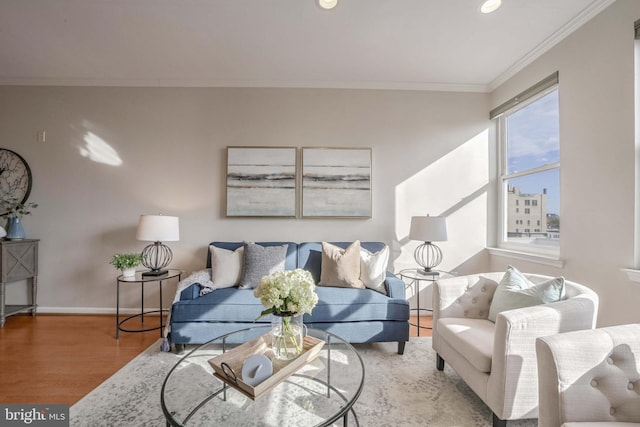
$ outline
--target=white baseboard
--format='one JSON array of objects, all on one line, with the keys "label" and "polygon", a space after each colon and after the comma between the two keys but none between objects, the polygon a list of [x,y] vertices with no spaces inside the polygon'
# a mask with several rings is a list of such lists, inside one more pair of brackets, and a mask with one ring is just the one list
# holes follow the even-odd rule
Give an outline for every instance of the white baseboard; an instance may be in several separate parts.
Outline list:
[{"label": "white baseboard", "polygon": [[[93,315],[97,314],[106,315],[116,315],[116,309],[112,307],[107,308],[93,307],[49,307],[37,306],[37,313],[48,314],[82,314]],[[119,311],[121,315],[131,315],[139,313],[141,309],[129,308],[121,308]],[[158,311],[158,308],[145,308],[145,311]],[[150,313],[149,316],[156,316],[160,313]]]}]

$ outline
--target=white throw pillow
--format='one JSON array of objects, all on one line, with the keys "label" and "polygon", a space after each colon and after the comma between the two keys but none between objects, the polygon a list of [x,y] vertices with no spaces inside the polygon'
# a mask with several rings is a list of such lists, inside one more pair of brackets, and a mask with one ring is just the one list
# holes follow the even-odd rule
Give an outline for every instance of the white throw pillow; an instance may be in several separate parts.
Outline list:
[{"label": "white throw pillow", "polygon": [[383,249],[375,253],[373,253],[362,247],[360,253],[361,266],[360,277],[366,288],[372,289],[381,293],[387,295],[386,289],[384,284],[389,257],[389,249],[386,245]]},{"label": "white throw pillow", "polygon": [[235,286],[239,283],[242,271],[243,263],[244,247],[240,247],[234,251],[225,249],[210,245],[211,262],[212,270],[212,282],[216,288],[223,288]]}]

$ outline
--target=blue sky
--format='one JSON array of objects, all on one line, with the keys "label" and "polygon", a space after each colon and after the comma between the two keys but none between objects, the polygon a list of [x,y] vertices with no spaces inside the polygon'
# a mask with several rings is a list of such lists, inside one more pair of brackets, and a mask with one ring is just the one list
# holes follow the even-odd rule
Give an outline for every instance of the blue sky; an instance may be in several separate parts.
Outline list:
[{"label": "blue sky", "polygon": [[[559,127],[558,90],[554,91],[507,117],[507,131],[508,145],[507,149],[508,165],[508,173],[514,173],[549,164],[559,162]],[[544,187],[547,191],[547,213],[559,214],[559,169],[554,170],[510,180],[510,184],[521,188],[522,193],[542,194]]]}]

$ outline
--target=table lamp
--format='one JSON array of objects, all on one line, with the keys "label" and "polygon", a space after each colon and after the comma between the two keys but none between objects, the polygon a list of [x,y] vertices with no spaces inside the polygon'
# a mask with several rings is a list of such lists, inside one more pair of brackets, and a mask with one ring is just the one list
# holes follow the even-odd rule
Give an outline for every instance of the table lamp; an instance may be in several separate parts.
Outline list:
[{"label": "table lamp", "polygon": [[415,261],[423,268],[419,272],[426,275],[438,275],[439,272],[432,270],[442,262],[442,253],[439,247],[433,244],[434,241],[447,241],[447,236],[446,217],[432,216],[412,216],[409,236],[411,240],[423,241],[424,243],[420,245],[415,249],[414,254]]},{"label": "table lamp", "polygon": [[142,241],[152,241],[153,243],[145,247],[142,252],[142,264],[151,270],[142,273],[142,276],[157,276],[168,273],[166,269],[172,259],[172,250],[161,242],[166,241],[179,241],[179,218],[174,216],[159,215],[141,215],[139,221],[136,235],[136,239]]}]

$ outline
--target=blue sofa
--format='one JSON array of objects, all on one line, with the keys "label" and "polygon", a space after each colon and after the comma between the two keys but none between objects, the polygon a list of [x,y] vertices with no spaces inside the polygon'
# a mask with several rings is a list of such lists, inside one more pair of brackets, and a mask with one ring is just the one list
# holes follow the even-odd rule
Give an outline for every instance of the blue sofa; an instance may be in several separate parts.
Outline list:
[{"label": "blue sofa", "polygon": [[[385,283],[387,295],[370,289],[343,288],[322,286],[316,288],[319,300],[311,315],[304,314],[304,323],[309,327],[329,331],[352,343],[379,342],[398,342],[398,353],[403,355],[405,344],[409,337],[409,304],[405,295],[405,283],[387,271]],[[180,300],[172,305],[170,341],[176,345],[176,351],[182,351],[185,344],[200,344],[222,335],[259,324],[270,323],[270,316],[255,320],[264,308],[259,300],[253,294],[253,289],[222,288],[200,296],[200,285],[196,283],[180,292]],[[322,242],[295,243],[291,242],[256,242],[263,246],[288,245],[285,266],[287,270],[301,268],[310,271],[317,284],[320,278],[322,255]],[[372,252],[377,252],[384,248],[384,242],[362,242],[360,246]],[[225,249],[234,250],[242,246],[243,242],[213,242],[209,244]],[[345,249],[352,242],[331,242],[337,246]],[[207,268],[211,267],[210,251],[207,251]]]}]

